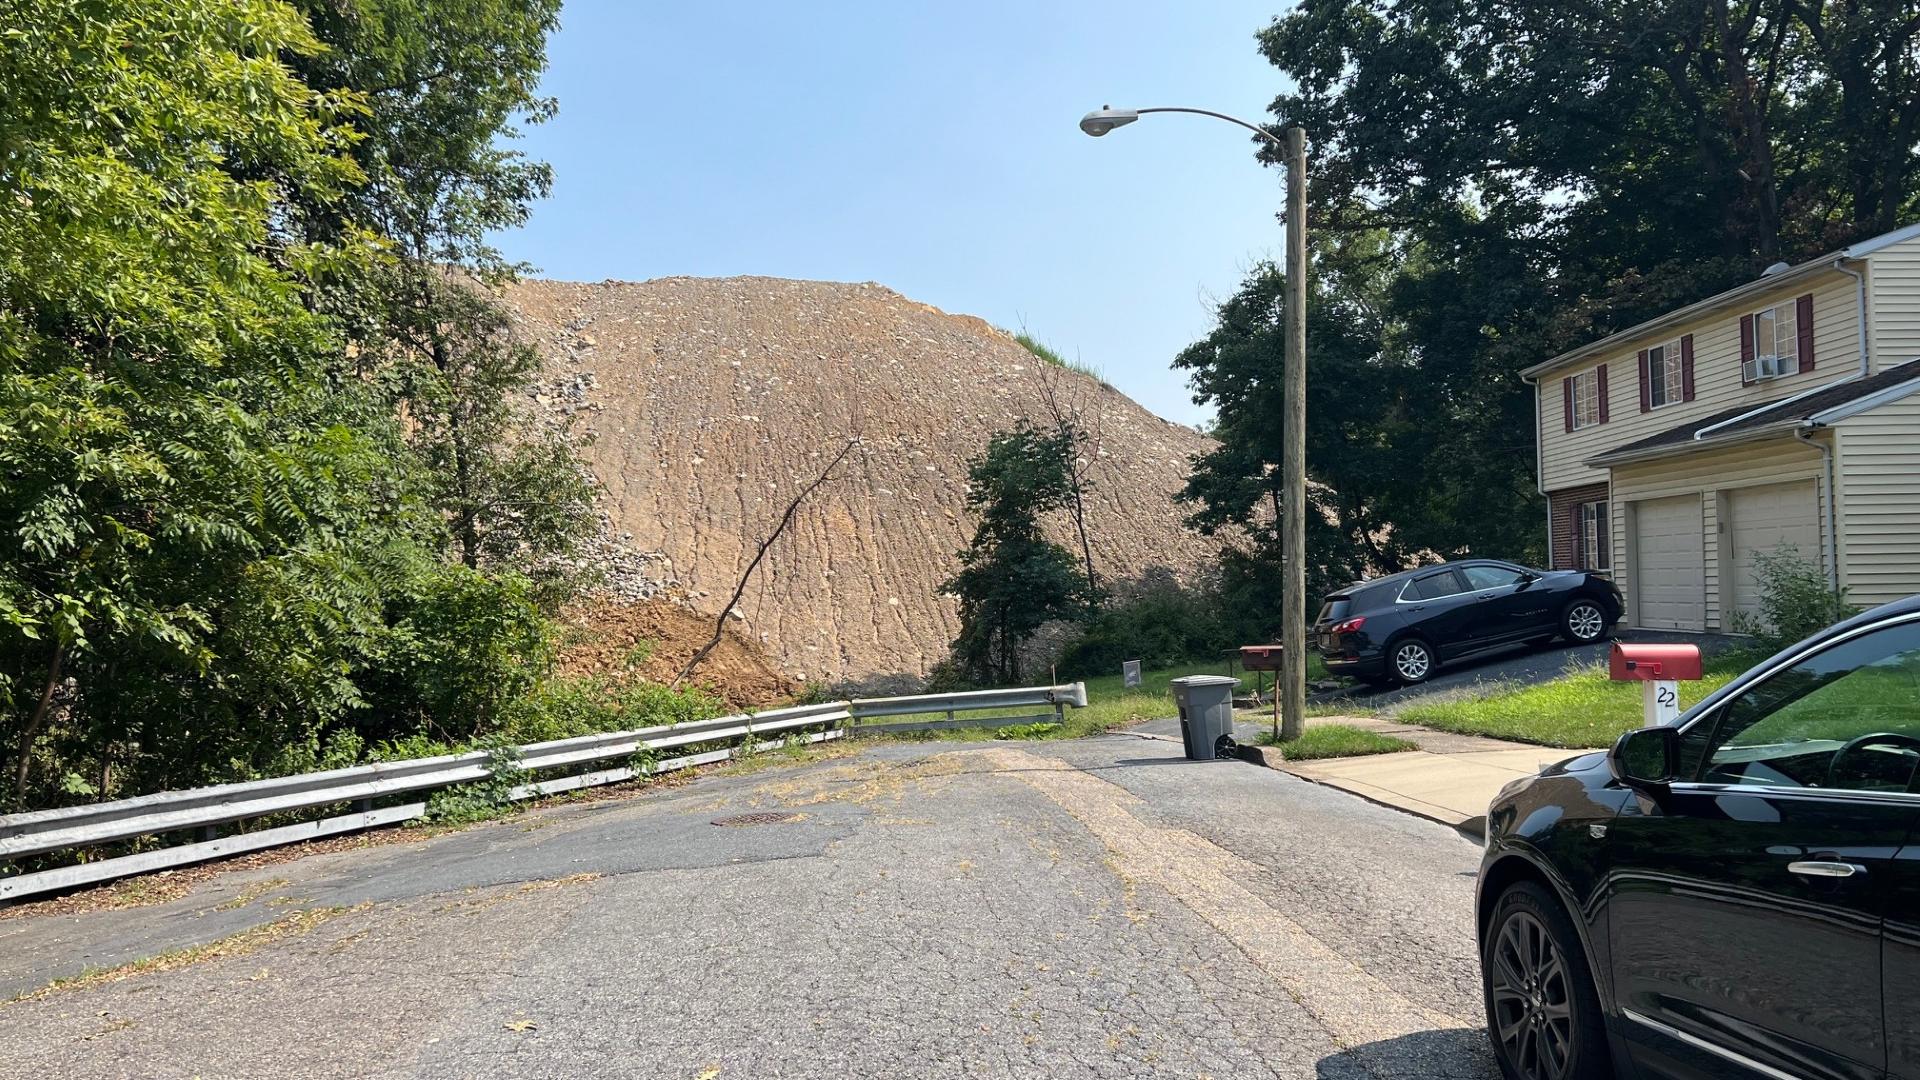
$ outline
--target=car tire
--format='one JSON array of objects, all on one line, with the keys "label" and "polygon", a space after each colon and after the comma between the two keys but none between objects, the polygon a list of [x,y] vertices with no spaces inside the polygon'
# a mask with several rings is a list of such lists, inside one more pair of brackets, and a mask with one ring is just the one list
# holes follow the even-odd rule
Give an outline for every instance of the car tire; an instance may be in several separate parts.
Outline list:
[{"label": "car tire", "polygon": [[1556,898],[1537,882],[1521,881],[1508,888],[1495,903],[1480,950],[1489,1037],[1502,1074],[1508,1080],[1604,1080],[1613,1076],[1604,1024],[1587,957],[1570,919]]},{"label": "car tire", "polygon": [[1604,610],[1598,602],[1587,598],[1579,598],[1569,604],[1563,613],[1561,628],[1563,636],[1571,643],[1582,645],[1598,642],[1605,636],[1608,624]]},{"label": "car tire", "polygon": [[1402,685],[1416,685],[1427,680],[1437,665],[1437,659],[1431,647],[1422,639],[1415,637],[1404,637],[1393,642],[1388,651],[1388,672],[1394,681]]}]

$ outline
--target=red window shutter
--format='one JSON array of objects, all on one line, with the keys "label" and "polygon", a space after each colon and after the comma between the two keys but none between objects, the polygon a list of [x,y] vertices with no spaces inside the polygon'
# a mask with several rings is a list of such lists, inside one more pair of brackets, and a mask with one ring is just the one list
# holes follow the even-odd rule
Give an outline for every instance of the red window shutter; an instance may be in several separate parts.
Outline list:
[{"label": "red window shutter", "polygon": [[1682,393],[1684,402],[1695,400],[1694,373],[1694,349],[1693,336],[1689,334],[1682,337],[1681,342]]},{"label": "red window shutter", "polygon": [[1607,365],[1603,364],[1596,368],[1596,384],[1598,403],[1598,421],[1603,424],[1609,421]]},{"label": "red window shutter", "polygon": [[1798,340],[1798,372],[1805,373],[1813,371],[1815,367],[1814,346],[1813,297],[1810,293],[1798,298],[1796,306],[1796,324]]},{"label": "red window shutter", "polygon": [[1566,432],[1571,432],[1574,427],[1574,402],[1573,381],[1572,377],[1563,378],[1564,423]]},{"label": "red window shutter", "polygon": [[1648,412],[1651,407],[1649,373],[1649,350],[1639,350],[1638,358],[1639,408],[1642,413]]},{"label": "red window shutter", "polygon": [[1755,332],[1753,316],[1749,313],[1740,318],[1740,353],[1742,386],[1747,385],[1752,381],[1747,378],[1746,364],[1755,358]]}]

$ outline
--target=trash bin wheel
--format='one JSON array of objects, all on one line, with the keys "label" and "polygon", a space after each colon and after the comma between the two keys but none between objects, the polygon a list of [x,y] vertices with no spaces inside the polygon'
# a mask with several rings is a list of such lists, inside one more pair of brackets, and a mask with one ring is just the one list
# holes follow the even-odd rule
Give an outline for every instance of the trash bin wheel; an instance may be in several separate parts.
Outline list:
[{"label": "trash bin wheel", "polygon": [[1215,756],[1221,758],[1230,758],[1237,755],[1238,744],[1231,734],[1223,734],[1216,740],[1215,749]]}]

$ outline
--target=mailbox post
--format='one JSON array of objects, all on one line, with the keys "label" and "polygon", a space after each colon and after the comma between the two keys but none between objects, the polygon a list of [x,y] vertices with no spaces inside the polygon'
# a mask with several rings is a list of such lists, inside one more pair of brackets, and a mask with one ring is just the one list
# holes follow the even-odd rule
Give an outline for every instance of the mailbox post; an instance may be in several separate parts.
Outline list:
[{"label": "mailbox post", "polygon": [[1282,645],[1241,646],[1239,653],[1243,668],[1248,671],[1275,671],[1275,682],[1273,704],[1273,736],[1277,743],[1281,732],[1281,707],[1278,680],[1283,667],[1284,650]]},{"label": "mailbox post", "polygon": [[1640,681],[1642,685],[1646,726],[1664,726],[1677,719],[1680,713],[1677,683],[1682,680],[1692,681],[1702,679],[1702,664],[1698,647],[1690,644],[1635,644],[1615,642],[1610,651],[1610,678],[1616,681]]}]

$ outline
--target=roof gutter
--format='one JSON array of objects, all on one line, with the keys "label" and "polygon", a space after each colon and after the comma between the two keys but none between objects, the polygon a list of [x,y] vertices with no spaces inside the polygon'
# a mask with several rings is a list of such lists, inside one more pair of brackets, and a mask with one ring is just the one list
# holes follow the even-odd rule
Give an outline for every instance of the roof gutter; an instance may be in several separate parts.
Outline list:
[{"label": "roof gutter", "polygon": [[1797,417],[1788,420],[1716,438],[1701,440],[1686,440],[1649,447],[1637,451],[1609,453],[1586,459],[1582,463],[1589,467],[1602,468],[1689,453],[1701,448],[1700,443],[1706,442],[1716,446],[1729,446],[1772,437],[1798,428],[1804,422]]},{"label": "roof gutter", "polygon": [[1840,379],[1801,391],[1781,400],[1760,405],[1727,419],[1697,429],[1692,436],[1693,441],[1704,441],[1710,432],[1733,425],[1757,415],[1787,406],[1805,398],[1860,379],[1864,373],[1857,371]]}]

